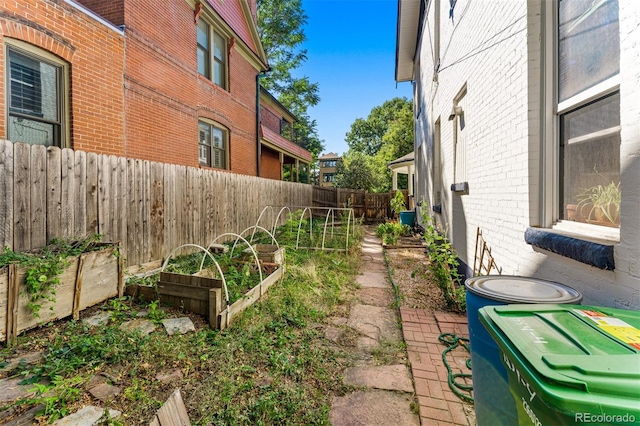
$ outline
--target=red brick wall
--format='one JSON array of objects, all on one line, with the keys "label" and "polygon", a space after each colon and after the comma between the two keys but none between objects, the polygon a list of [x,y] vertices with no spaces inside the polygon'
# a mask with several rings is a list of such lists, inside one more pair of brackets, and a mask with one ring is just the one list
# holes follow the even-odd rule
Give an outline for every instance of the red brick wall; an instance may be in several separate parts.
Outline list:
[{"label": "red brick wall", "polygon": [[278,180],[282,180],[281,166],[278,152],[267,147],[263,146],[261,152],[261,177]]},{"label": "red brick wall", "polygon": [[194,21],[194,12],[184,0],[126,0],[125,19],[127,39],[126,80],[127,120],[127,156],[198,167],[198,117],[214,120],[229,130],[231,171],[252,175],[257,175],[257,147],[255,93],[257,71],[237,51],[232,50],[229,56],[229,92],[222,89],[197,73],[196,42],[196,25]]},{"label": "red brick wall", "polygon": [[117,26],[124,25],[124,0],[76,0],[76,1]]},{"label": "red brick wall", "polygon": [[[122,34],[64,3],[51,0],[26,0],[19,2],[6,2],[5,11],[0,11],[0,36],[17,38],[44,47],[69,62],[71,78],[71,114],[72,146],[77,149],[198,167],[198,117],[214,120],[229,130],[230,167],[232,172],[257,175],[256,90],[256,69],[234,48],[229,55],[229,91],[220,88],[197,73],[196,42],[196,27],[193,10],[185,0],[82,0],[85,6],[109,19],[125,25],[126,49]],[[3,120],[0,124],[0,137],[7,137]],[[0,94],[4,89],[4,69],[0,76]]]},{"label": "red brick wall", "polygon": [[281,122],[281,117],[278,115],[264,104],[261,104],[261,112],[260,119],[262,124],[280,135],[281,128],[280,130]]},{"label": "red brick wall", "polygon": [[[71,145],[74,149],[119,155],[124,155],[124,100],[123,96],[124,40],[120,33],[65,3],[48,0],[23,0],[4,2],[0,15],[0,43],[6,38],[17,39],[31,44],[58,56],[69,64],[70,94],[70,121]],[[5,80],[6,73],[4,55],[5,50],[0,50],[0,117],[6,117]],[[5,119],[0,121],[0,138],[7,138]]]}]

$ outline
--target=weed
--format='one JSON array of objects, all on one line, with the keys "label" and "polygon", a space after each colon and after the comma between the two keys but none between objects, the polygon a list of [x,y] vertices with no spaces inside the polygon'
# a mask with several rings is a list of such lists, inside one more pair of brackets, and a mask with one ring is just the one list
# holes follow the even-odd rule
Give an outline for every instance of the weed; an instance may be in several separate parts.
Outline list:
[{"label": "weed", "polygon": [[129,297],[125,296],[122,298],[118,298],[110,300],[105,304],[109,310],[111,319],[115,321],[125,319],[131,317],[131,309],[127,302],[129,301]]},{"label": "weed", "polygon": [[376,228],[376,235],[381,238],[384,244],[392,245],[396,244],[400,236],[407,235],[411,234],[411,228],[407,225],[403,225],[399,223],[393,222],[386,222],[379,224]]},{"label": "weed", "polygon": [[466,303],[464,287],[460,284],[462,278],[458,271],[459,262],[455,250],[444,233],[437,229],[432,218],[425,212],[423,212],[423,218],[425,226],[424,239],[426,243],[428,255],[430,260],[429,267],[432,276],[443,291],[446,303],[449,308],[455,311],[462,312],[466,312]]},{"label": "weed", "polygon": [[157,324],[161,323],[163,319],[165,319],[166,315],[164,311],[159,308],[159,300],[154,300],[147,305],[147,318],[151,321]]}]

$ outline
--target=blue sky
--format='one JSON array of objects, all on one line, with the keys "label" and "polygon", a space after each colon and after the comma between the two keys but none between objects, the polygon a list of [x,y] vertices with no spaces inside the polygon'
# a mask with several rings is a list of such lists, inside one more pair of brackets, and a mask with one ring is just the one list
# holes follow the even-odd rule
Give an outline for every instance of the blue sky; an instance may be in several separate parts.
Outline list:
[{"label": "blue sky", "polygon": [[308,18],[305,28],[306,41],[302,48],[307,50],[308,59],[295,76],[309,76],[311,82],[319,83],[320,103],[309,110],[309,116],[316,120],[319,137],[324,140],[325,149],[322,153],[333,152],[341,155],[349,149],[344,141],[345,135],[357,118],[366,118],[373,107],[380,105],[395,97],[412,98],[411,83],[395,83],[395,57],[397,0],[302,0],[303,8]]}]

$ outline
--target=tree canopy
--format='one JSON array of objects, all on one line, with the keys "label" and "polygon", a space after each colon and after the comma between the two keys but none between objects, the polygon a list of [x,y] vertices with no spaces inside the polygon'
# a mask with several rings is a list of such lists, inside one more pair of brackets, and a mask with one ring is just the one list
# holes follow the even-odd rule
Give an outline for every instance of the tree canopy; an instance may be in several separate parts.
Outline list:
[{"label": "tree canopy", "polygon": [[334,183],[335,187],[340,188],[358,189],[371,191],[378,186],[377,177],[370,162],[363,152],[349,150],[343,157],[337,168]]},{"label": "tree canopy", "polygon": [[347,176],[353,173],[349,170],[350,164],[362,168],[360,161],[366,161],[368,168],[373,172],[372,186],[369,190],[377,192],[384,192],[391,189],[391,173],[387,168],[388,163],[414,150],[413,109],[412,103],[405,98],[397,97],[385,102],[381,105],[373,108],[366,119],[359,118],[355,120],[346,136],[346,141],[349,146],[349,150],[344,156],[355,158],[355,153],[363,153],[362,159],[352,163],[346,162],[342,173]]},{"label": "tree canopy", "polygon": [[317,158],[323,148],[323,141],[318,138],[316,121],[310,118],[308,114],[308,108],[315,105],[320,101],[318,83],[312,83],[308,77],[294,77],[292,71],[299,68],[307,59],[307,50],[299,48],[306,39],[303,28],[307,21],[307,17],[304,12],[301,0],[258,0],[257,7],[258,17],[258,32],[264,49],[270,64],[271,70],[261,77],[261,84],[286,107],[301,120],[293,125],[297,137],[296,141],[304,148],[308,150]]}]

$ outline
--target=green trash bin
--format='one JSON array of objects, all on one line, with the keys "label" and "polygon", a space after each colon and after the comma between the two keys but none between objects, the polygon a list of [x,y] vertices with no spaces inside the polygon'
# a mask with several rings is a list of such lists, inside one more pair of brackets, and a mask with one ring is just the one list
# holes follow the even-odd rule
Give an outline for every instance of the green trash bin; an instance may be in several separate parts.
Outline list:
[{"label": "green trash bin", "polygon": [[519,425],[607,425],[616,424],[625,425],[640,424],[640,312],[601,307],[527,304],[523,305],[487,306],[479,309],[479,318],[498,345],[502,361],[507,371],[510,391],[515,398]]}]

